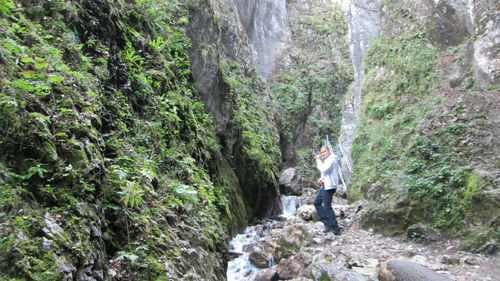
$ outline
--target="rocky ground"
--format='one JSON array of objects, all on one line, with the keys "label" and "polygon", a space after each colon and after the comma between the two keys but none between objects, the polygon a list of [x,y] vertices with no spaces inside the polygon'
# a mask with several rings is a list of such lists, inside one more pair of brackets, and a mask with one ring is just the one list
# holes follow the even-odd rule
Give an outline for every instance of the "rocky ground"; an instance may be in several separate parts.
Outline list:
[{"label": "rocky ground", "polygon": [[405,239],[386,237],[361,228],[357,217],[351,213],[352,208],[341,206],[337,206],[337,210],[344,208],[350,217],[340,221],[344,226],[345,230],[343,234],[330,243],[334,250],[344,253],[348,258],[348,263],[353,265],[353,269],[362,273],[369,273],[377,268],[373,266],[385,261],[398,258],[410,259],[415,262],[439,273],[453,280],[460,281],[485,280],[499,280],[500,272],[500,258],[498,255],[492,256],[487,256],[480,254],[475,254],[459,250],[457,241],[448,240],[424,244]]},{"label": "rocky ground", "polygon": [[[359,206],[347,205],[343,199],[336,198],[334,208],[339,217],[339,222],[343,229],[342,236],[336,236],[331,233],[323,234],[323,224],[314,220],[315,213],[313,205],[305,205],[300,207],[296,214],[290,217],[286,221],[274,225],[269,235],[256,244],[249,247],[250,261],[258,267],[262,268],[254,279],[259,281],[270,280],[348,280],[352,281],[365,280],[389,280],[379,276],[380,268],[385,266],[388,261],[403,259],[418,267],[423,265],[436,279],[427,278],[421,279],[416,278],[402,279],[396,280],[454,280],[458,281],[499,280],[500,272],[500,255],[487,256],[482,254],[476,254],[459,250],[457,241],[450,240],[421,243],[409,239],[386,237],[360,227],[359,219],[362,214],[359,210]],[[263,224],[262,231],[267,227]]]}]

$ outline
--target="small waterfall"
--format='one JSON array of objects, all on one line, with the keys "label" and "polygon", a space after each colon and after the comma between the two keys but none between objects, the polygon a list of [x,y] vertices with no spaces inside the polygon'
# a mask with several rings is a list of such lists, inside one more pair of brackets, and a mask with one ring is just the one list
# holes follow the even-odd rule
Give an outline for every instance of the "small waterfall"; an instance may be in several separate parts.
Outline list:
[{"label": "small waterfall", "polygon": [[301,206],[300,197],[296,196],[289,196],[281,195],[281,200],[283,208],[283,212],[282,216],[287,217],[288,217],[296,212],[299,206],[300,207]]},{"label": "small waterfall", "polygon": [[260,238],[255,229],[255,226],[247,227],[244,233],[236,235],[230,242],[230,250],[231,252],[239,254],[239,256],[233,259],[228,262],[227,277],[227,281],[234,281],[253,280],[254,275],[256,274],[257,268],[249,262],[249,253],[245,250],[249,245],[258,242],[259,238]]},{"label": "small waterfall", "polygon": [[[266,224],[260,225],[250,226],[245,229],[244,233],[236,235],[230,242],[230,253],[238,256],[228,261],[227,278],[228,281],[234,281],[253,280],[259,269],[253,265],[249,260],[249,254],[247,250],[251,245],[257,243],[262,238],[268,235],[276,222],[272,220],[266,220]],[[286,218],[294,214],[301,205],[300,197],[296,196],[285,196],[281,195],[281,200],[283,207],[283,214],[280,216]],[[276,263],[272,256],[270,262],[270,267],[274,266]]]}]

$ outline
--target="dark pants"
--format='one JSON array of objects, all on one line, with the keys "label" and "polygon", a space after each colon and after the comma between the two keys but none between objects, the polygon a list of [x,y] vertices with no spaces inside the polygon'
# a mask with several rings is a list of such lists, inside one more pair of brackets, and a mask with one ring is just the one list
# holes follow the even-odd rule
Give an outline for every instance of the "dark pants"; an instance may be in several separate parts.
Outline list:
[{"label": "dark pants", "polygon": [[314,205],[318,215],[325,226],[330,227],[335,231],[340,230],[336,217],[335,213],[333,210],[331,205],[332,201],[332,197],[336,190],[336,189],[325,190],[323,186],[318,193],[314,201]]}]

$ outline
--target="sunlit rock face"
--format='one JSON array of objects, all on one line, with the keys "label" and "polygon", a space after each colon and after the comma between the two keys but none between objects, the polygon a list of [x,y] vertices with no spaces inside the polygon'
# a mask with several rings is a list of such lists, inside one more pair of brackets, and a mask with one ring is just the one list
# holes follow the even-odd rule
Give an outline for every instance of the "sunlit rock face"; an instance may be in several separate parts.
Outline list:
[{"label": "sunlit rock face", "polygon": [[366,1],[360,0],[345,0],[341,3],[346,16],[347,22],[349,27],[348,38],[351,54],[351,58],[355,74],[355,80],[349,97],[345,99],[344,110],[342,118],[340,135],[338,141],[343,147],[343,152],[345,156],[342,162],[343,171],[346,182],[349,182],[350,171],[349,166],[352,161],[350,152],[352,143],[354,139],[354,132],[356,128],[356,124],[358,112],[361,102],[361,92],[360,90],[362,78],[362,66],[363,58],[368,51],[370,40],[378,35],[381,21],[380,17],[378,0],[370,0]]},{"label": "sunlit rock face", "polygon": [[433,36],[439,36],[445,40],[448,46],[458,45],[473,36],[474,40],[470,41],[470,53],[468,59],[472,63],[476,85],[481,89],[485,89],[500,82],[500,60],[496,54],[498,50],[500,32],[499,17],[497,11],[497,1],[489,0],[480,1],[466,0],[447,0],[449,1],[436,2],[437,15],[441,18],[439,29],[434,30]]},{"label": "sunlit rock face", "polygon": [[500,83],[500,59],[498,56],[498,52],[500,40],[500,29],[498,12],[498,2],[493,0],[479,1],[474,1],[470,0],[466,2],[474,25],[474,34],[477,39],[474,42],[474,59],[473,63],[474,67],[475,81],[480,88],[487,88],[492,85]]},{"label": "sunlit rock face", "polygon": [[261,1],[245,0],[234,0],[237,7],[239,16],[242,24],[248,36],[249,41],[251,45],[257,69],[264,78],[268,78],[272,73],[276,65],[276,61],[279,57],[281,52],[290,38],[290,32],[287,17],[287,9],[286,0],[265,0]]}]

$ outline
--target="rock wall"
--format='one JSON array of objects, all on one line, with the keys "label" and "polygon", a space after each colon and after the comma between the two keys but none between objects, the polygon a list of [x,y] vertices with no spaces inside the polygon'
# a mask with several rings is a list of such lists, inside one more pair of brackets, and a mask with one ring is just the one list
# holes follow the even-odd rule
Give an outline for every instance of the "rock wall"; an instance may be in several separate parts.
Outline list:
[{"label": "rock wall", "polygon": [[[232,1],[217,1],[206,4],[201,2],[193,6],[192,18],[187,28],[187,34],[190,38],[192,43],[190,54],[192,69],[195,82],[208,111],[214,118],[217,134],[220,141],[225,159],[230,163],[239,181],[249,217],[263,217],[280,213],[281,208],[278,193],[276,175],[271,171],[277,163],[268,162],[269,177],[264,179],[255,161],[262,162],[264,157],[274,157],[275,152],[270,151],[262,152],[269,155],[262,155],[258,157],[249,156],[246,152],[250,149],[256,149],[256,143],[252,142],[252,148],[248,147],[249,143],[244,140],[249,134],[245,131],[253,128],[242,128],[242,119],[237,117],[241,111],[239,98],[246,102],[250,99],[254,99],[252,106],[269,106],[264,104],[269,94],[264,83],[255,70],[257,65],[262,64],[259,60],[255,61],[252,51],[252,46],[249,39],[250,33],[244,27],[249,28],[250,21],[258,19],[262,20],[262,16],[246,18],[242,25],[239,13],[243,13],[242,7],[238,6]],[[263,129],[268,125],[270,130],[275,130],[270,116],[261,116],[254,122],[264,122],[266,126],[251,125]],[[253,23],[255,28],[260,27],[266,22]],[[272,143],[273,134],[267,134]],[[267,145],[268,149],[273,149],[274,144]],[[251,92],[251,97],[241,94]],[[251,32],[252,36],[256,36],[258,32]],[[255,108],[254,113],[262,110]],[[270,60],[267,64],[273,64]],[[247,116],[242,118],[251,118]]]},{"label": "rock wall", "polygon": [[352,84],[349,92],[344,99],[342,118],[338,142],[342,146],[344,157],[341,164],[343,176],[348,186],[350,183],[350,173],[352,169],[352,162],[351,149],[354,138],[354,134],[355,130],[361,103],[361,86],[363,75],[363,59],[368,52],[370,40],[378,35],[380,26],[379,1],[342,1],[342,5],[348,26],[348,39],[352,63],[354,70],[354,83]]},{"label": "rock wall", "polygon": [[380,36],[374,40],[365,61],[361,92],[362,96],[360,115],[353,148],[354,169],[352,179],[351,199],[365,198],[371,202],[364,224],[389,234],[405,233],[410,237],[418,238],[422,233],[411,233],[411,225],[422,222],[442,233],[455,235],[463,239],[463,247],[471,250],[495,252],[498,215],[488,210],[500,209],[497,186],[499,169],[495,162],[498,158],[498,142],[492,136],[499,127],[499,120],[494,113],[499,108],[498,91],[498,59],[495,55],[498,51],[498,17],[491,1],[381,1],[380,9],[381,21]]},{"label": "rock wall", "polygon": [[276,67],[277,61],[290,38],[290,33],[288,20],[287,5],[286,0],[268,0],[262,1],[240,0],[235,0],[240,20],[245,30],[252,48],[254,58],[258,72],[265,78],[269,78],[272,74]]},{"label": "rock wall", "polygon": [[[260,85],[247,39],[232,1],[188,3],[181,1],[101,1],[0,1],[0,105],[0,228],[3,236],[0,240],[0,279],[61,280],[224,280],[227,255],[227,239],[242,228],[252,217],[270,215],[279,211],[275,167],[279,154],[272,124],[262,102],[267,93]],[[193,40],[186,40],[186,29]]]}]

